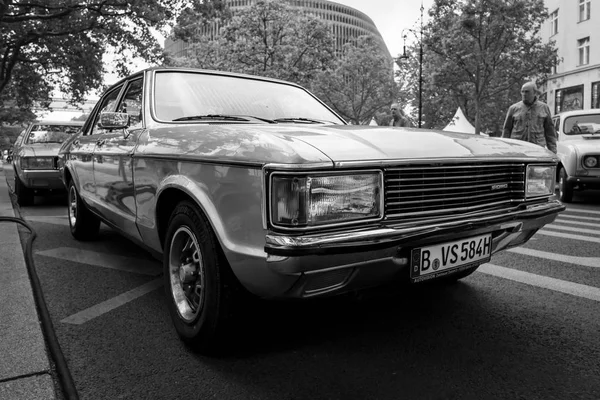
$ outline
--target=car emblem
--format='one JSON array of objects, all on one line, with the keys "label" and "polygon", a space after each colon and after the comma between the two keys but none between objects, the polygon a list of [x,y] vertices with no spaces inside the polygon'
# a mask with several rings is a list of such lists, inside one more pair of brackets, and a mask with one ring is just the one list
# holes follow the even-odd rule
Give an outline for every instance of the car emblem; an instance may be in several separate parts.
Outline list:
[{"label": "car emblem", "polygon": [[496,184],[491,186],[491,190],[497,190],[504,189],[508,188],[508,184],[504,183],[506,184]]}]

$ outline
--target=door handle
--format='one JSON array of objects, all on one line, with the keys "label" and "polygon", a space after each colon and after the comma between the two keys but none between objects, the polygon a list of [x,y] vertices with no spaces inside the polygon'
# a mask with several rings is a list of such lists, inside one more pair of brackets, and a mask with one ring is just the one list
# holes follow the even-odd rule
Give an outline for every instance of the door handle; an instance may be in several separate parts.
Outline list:
[{"label": "door handle", "polygon": [[96,142],[97,146],[102,146],[104,145],[106,140],[104,139],[100,139]]}]

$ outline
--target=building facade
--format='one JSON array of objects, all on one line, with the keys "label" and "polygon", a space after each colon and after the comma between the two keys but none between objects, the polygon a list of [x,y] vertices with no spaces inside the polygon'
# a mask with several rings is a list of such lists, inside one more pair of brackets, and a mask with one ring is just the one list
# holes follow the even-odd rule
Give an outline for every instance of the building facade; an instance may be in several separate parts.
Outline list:
[{"label": "building facade", "polygon": [[545,44],[554,40],[560,61],[551,74],[544,89],[546,100],[554,115],[564,111],[580,109],[600,108],[600,2],[596,0],[544,0],[550,16],[542,28],[541,37]]},{"label": "building facade", "polygon": [[[393,64],[392,57],[380,33],[370,17],[356,9],[327,0],[286,0],[290,5],[299,8],[305,13],[312,15],[328,23],[335,40],[335,52],[341,57],[344,44],[363,35],[372,35],[377,42],[382,53],[389,61],[391,68]],[[180,41],[174,41],[166,38],[164,47],[166,52],[175,56],[183,55],[187,49],[187,44]],[[242,12],[244,8],[250,6],[256,2],[256,0],[225,0],[226,4],[234,14]],[[207,28],[203,34],[210,37],[214,37],[221,27],[217,26],[212,26]]]}]

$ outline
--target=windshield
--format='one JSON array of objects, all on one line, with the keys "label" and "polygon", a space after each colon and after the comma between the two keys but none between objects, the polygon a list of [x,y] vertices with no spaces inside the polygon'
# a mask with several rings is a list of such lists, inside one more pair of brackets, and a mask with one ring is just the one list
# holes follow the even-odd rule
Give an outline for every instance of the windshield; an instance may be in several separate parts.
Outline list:
[{"label": "windshield", "polygon": [[564,127],[564,133],[568,135],[574,135],[589,134],[593,133],[600,134],[600,114],[588,114],[586,115],[578,115],[565,118]]},{"label": "windshield", "polygon": [[[154,108],[156,117],[160,120],[167,121],[181,120],[187,117],[220,115],[225,116],[250,117],[272,121],[280,120],[291,123],[300,118],[334,124],[346,124],[308,92],[295,86],[284,84],[231,76],[225,76],[188,72],[158,71],[156,75],[154,93]],[[208,120],[200,120],[204,122],[215,122]]]},{"label": "windshield", "polygon": [[38,125],[34,125],[26,140],[26,144],[47,143],[62,143],[73,134],[79,131],[81,127],[77,125],[44,125],[40,124]]}]

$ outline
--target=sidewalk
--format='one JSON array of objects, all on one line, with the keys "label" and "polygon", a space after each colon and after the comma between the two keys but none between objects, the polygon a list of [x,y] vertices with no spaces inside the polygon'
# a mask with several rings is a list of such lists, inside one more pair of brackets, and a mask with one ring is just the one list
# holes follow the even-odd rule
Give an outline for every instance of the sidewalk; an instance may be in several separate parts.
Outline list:
[{"label": "sidewalk", "polygon": [[[0,225],[0,389],[0,400],[49,400],[56,399],[53,380],[50,374],[50,366],[43,335],[23,254],[16,223],[2,221]],[[0,172],[0,217],[15,217],[9,193],[9,189],[6,178],[5,168],[11,168],[10,164],[1,163]]]}]

